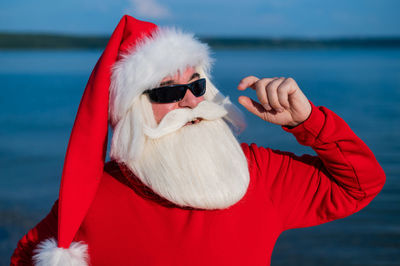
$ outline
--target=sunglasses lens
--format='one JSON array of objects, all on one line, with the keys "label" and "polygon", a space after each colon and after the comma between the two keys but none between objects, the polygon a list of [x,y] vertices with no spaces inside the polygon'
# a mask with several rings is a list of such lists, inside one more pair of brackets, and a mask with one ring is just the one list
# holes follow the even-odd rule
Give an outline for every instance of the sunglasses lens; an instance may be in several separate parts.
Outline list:
[{"label": "sunglasses lens", "polygon": [[201,96],[205,93],[206,89],[206,85],[205,87],[206,81],[205,79],[199,79],[191,84],[191,92],[192,92],[194,96],[199,97]]},{"label": "sunglasses lens", "polygon": [[206,89],[206,79],[200,79],[186,85],[175,85],[162,87],[154,89],[147,91],[149,97],[152,102],[163,103],[170,103],[179,101],[183,99],[185,95],[188,87],[195,97],[200,97],[205,93]]},{"label": "sunglasses lens", "polygon": [[184,95],[185,95],[186,89],[184,86],[175,86],[173,87],[169,87],[157,89],[150,92],[149,95],[151,101],[161,103],[169,103],[178,101],[182,99],[183,99]]}]

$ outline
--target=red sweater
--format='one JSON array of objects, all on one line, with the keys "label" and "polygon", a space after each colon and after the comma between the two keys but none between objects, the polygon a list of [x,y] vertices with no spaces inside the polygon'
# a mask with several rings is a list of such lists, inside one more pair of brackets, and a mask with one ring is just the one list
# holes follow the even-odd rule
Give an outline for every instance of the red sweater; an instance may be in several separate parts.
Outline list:
[{"label": "red sweater", "polygon": [[[368,204],[381,189],[385,181],[385,175],[371,151],[351,130],[343,120],[331,111],[323,107],[313,107],[310,117],[302,124],[292,129],[283,128],[294,134],[300,144],[311,146],[319,156],[306,155],[299,157],[293,154],[245,144],[241,145],[248,160],[251,181],[246,194],[238,203],[224,210],[201,210],[180,208],[158,197],[115,163],[107,163],[96,197],[74,241],[83,241],[88,245],[91,265],[160,265],[164,266],[191,265],[269,265],[274,244],[280,234],[285,230],[316,225],[336,219],[342,218],[358,211]],[[50,214],[20,240],[11,260],[11,265],[30,265],[33,250],[39,242],[49,237],[57,237],[57,201]]]}]

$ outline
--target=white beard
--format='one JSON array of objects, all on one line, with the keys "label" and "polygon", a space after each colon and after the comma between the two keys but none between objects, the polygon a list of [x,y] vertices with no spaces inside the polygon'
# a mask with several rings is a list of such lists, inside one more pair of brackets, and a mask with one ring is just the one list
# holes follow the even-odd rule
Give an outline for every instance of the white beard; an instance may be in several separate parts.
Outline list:
[{"label": "white beard", "polygon": [[[246,193],[249,182],[248,164],[240,145],[234,136],[230,128],[222,118],[227,112],[221,112],[221,107],[214,103],[208,103],[204,102],[203,111],[194,109],[176,110],[168,113],[158,127],[154,129],[145,128],[146,135],[141,154],[138,158],[124,162],[137,176],[142,182],[162,197],[180,206],[204,209],[224,209],[237,203]],[[185,126],[186,122],[192,121],[196,117],[206,118],[199,123]],[[178,113],[188,112],[186,120]],[[178,117],[178,122],[170,117]],[[163,123],[164,119],[171,122]]]}]

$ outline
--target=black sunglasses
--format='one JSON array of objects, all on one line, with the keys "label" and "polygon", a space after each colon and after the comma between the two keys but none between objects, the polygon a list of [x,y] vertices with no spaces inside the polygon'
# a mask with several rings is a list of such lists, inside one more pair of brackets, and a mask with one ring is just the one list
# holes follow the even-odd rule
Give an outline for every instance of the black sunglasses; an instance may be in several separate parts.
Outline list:
[{"label": "black sunglasses", "polygon": [[143,93],[148,93],[149,97],[152,102],[163,103],[170,103],[179,101],[183,99],[188,88],[194,96],[199,97],[205,94],[206,88],[206,79],[202,78],[204,79],[199,79],[191,83],[187,84],[180,84],[165,86],[160,87],[144,91]]}]

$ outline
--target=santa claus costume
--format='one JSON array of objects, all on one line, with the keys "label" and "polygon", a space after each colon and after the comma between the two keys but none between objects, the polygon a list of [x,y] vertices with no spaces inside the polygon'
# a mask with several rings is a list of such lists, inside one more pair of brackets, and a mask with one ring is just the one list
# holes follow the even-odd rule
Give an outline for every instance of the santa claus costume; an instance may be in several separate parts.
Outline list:
[{"label": "santa claus costume", "polygon": [[[282,128],[294,135],[300,144],[310,146],[319,156],[302,156],[247,144],[236,145],[232,139],[232,157],[223,148],[231,144],[221,145],[219,157],[212,157],[213,150],[205,151],[211,155],[196,158],[198,165],[204,164],[212,170],[208,173],[185,166],[189,158],[181,158],[179,154],[162,156],[173,157],[173,167],[191,173],[183,177],[184,190],[176,191],[168,178],[170,169],[162,164],[147,164],[159,153],[148,153],[152,129],[157,127],[145,101],[144,91],[157,86],[164,77],[172,75],[188,66],[194,66],[207,81],[206,101],[225,107],[220,120],[204,121],[226,129],[228,124],[240,127],[235,109],[228,99],[224,99],[208,78],[210,63],[207,46],[191,35],[175,29],[161,28],[125,15],[118,25],[91,75],[81,102],[72,132],[66,156],[59,197],[48,216],[22,238],[11,259],[11,265],[253,265],[269,265],[274,243],[284,230],[316,225],[345,217],[358,211],[368,204],[381,189],[385,181],[385,175],[371,151],[351,130],[343,120],[327,108],[314,106],[308,119],[294,128]],[[114,129],[111,153],[112,161],[104,164],[109,119]],[[187,129],[196,149],[201,150],[201,136],[196,136],[196,126]],[[158,166],[160,174],[156,176],[165,179],[157,183],[145,169]],[[178,141],[169,136],[162,136],[166,149]],[[220,160],[221,154],[234,159]],[[212,133],[203,140],[213,139]]]}]

